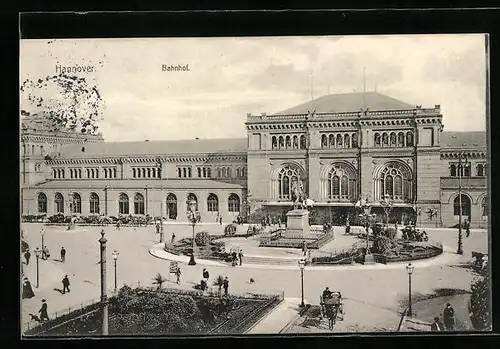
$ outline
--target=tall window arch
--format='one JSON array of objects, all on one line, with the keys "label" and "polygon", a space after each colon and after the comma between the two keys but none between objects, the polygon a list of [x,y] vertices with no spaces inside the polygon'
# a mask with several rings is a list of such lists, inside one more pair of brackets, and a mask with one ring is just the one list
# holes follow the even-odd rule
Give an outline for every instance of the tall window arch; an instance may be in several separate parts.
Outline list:
[{"label": "tall window arch", "polygon": [[406,145],[408,146],[412,146],[414,145],[414,141],[413,132],[409,131],[408,133],[407,131],[406,138]]},{"label": "tall window arch", "polygon": [[483,197],[483,198],[481,202],[481,207],[482,217],[487,217],[488,215],[488,205],[487,196]]},{"label": "tall window arch", "polygon": [[89,202],[90,204],[90,213],[93,214],[98,214],[100,213],[99,202],[99,196],[95,193],[91,193]]},{"label": "tall window arch", "polygon": [[328,145],[328,137],[326,135],[322,135],[321,138],[321,146],[322,148],[326,148]]},{"label": "tall window arch", "polygon": [[299,142],[298,137],[299,136],[295,135],[293,137],[293,149],[298,149],[299,147]]},{"label": "tall window arch", "polygon": [[283,136],[279,136],[279,149],[283,149],[284,147],[284,140]]},{"label": "tall window arch", "polygon": [[[455,216],[459,216],[461,211],[461,215],[465,216],[470,218],[471,212],[471,202],[470,198],[466,195],[464,194],[459,195],[461,196],[457,195],[454,200],[454,214]],[[461,204],[461,210],[460,209],[460,202]]]},{"label": "tall window arch", "polygon": [[352,136],[351,143],[353,148],[354,147],[358,147],[358,137],[357,133],[354,133]]},{"label": "tall window arch", "polygon": [[134,214],[138,214],[143,215],[145,214],[145,206],[144,197],[142,194],[138,193],[136,193],[134,197]]},{"label": "tall window arch", "polygon": [[343,143],[343,138],[341,134],[337,134],[336,139],[336,143],[337,147],[342,147]]},{"label": "tall window arch", "polygon": [[232,213],[239,213],[240,209],[240,199],[238,195],[233,193],[229,195],[228,202],[228,211]]},{"label": "tall window arch", "polygon": [[292,147],[291,138],[291,137],[287,135],[285,139],[285,145],[286,149],[290,149]]},{"label": "tall window arch", "polygon": [[382,135],[382,145],[384,146],[388,146],[389,144],[389,138],[388,134],[384,132]]},{"label": "tall window arch", "polygon": [[345,134],[344,137],[344,147],[349,148],[350,146],[350,136],[347,134]]},{"label": "tall window arch", "polygon": [[177,198],[173,193],[169,193],[166,199],[167,215],[168,218],[171,219],[176,219],[177,217]]},{"label": "tall window arch", "polygon": [[38,206],[38,212],[41,213],[47,213],[47,196],[43,193],[39,193],[37,198]]},{"label": "tall window arch", "polygon": [[479,177],[483,177],[484,175],[484,168],[483,164],[478,164],[476,170],[477,168],[477,176]]},{"label": "tall window arch", "polygon": [[119,214],[124,214],[128,215],[129,213],[129,199],[128,195],[124,193],[120,193],[119,198]]},{"label": "tall window arch", "polygon": [[64,198],[62,194],[60,193],[55,193],[54,201],[55,205],[55,212],[58,213],[64,213]]},{"label": "tall window arch", "polygon": [[379,133],[375,133],[374,138],[374,143],[375,147],[379,147],[381,144],[381,137]]},{"label": "tall window arch", "polygon": [[345,164],[341,163],[338,163],[333,165],[331,169],[328,171],[325,183],[326,185],[326,198],[331,200],[340,201],[351,201],[355,200],[357,196],[356,183],[356,171]]},{"label": "tall window arch", "polygon": [[227,175],[226,169],[224,166],[222,169],[222,177],[226,177]]},{"label": "tall window arch", "polygon": [[217,212],[219,211],[218,206],[219,206],[218,197],[214,194],[212,193],[208,195],[207,202],[207,211],[211,213]]},{"label": "tall window arch", "polygon": [[410,202],[412,198],[411,181],[411,175],[410,170],[400,163],[394,162],[388,164],[382,169],[379,180],[380,188],[379,195],[379,199],[383,199],[387,194],[393,201],[399,201]]},{"label": "tall window arch", "polygon": [[392,132],[390,134],[390,145],[391,147],[395,147],[397,144],[397,138],[396,133]]},{"label": "tall window arch", "polygon": [[306,139],[305,135],[301,135],[300,138],[300,149],[305,149],[306,147]]},{"label": "tall window arch", "polygon": [[190,209],[189,205],[190,201],[196,201],[195,210],[198,211],[198,200],[196,195],[192,193],[189,193],[187,197],[186,206],[187,204],[187,210],[189,213]]},{"label": "tall window arch", "polygon": [[451,164],[450,167],[450,176],[452,177],[456,177],[457,175],[457,169],[455,164]]},{"label": "tall window arch", "polygon": [[335,136],[332,134],[330,134],[328,138],[328,146],[330,147],[334,147],[335,145]]},{"label": "tall window arch", "polygon": [[73,193],[73,213],[77,213],[81,214],[81,196],[77,193]]},{"label": "tall window arch", "polygon": [[272,136],[272,148],[273,150],[277,148],[277,140],[276,136]]},{"label": "tall window arch", "polygon": [[292,186],[295,180],[300,180],[300,175],[297,169],[286,164],[278,173],[278,199],[285,199],[290,200],[292,197]]}]

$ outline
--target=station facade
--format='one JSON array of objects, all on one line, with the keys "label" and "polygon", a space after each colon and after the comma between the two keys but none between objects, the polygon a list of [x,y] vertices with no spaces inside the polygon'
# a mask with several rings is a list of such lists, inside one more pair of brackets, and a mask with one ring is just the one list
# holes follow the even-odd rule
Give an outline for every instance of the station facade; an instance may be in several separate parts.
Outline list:
[{"label": "station facade", "polygon": [[52,214],[57,213],[83,215],[99,214],[108,216],[137,215],[163,216],[170,220],[187,221],[187,201],[196,200],[203,223],[221,219],[226,223],[255,212],[282,217],[292,208],[291,190],[294,180],[300,180],[313,205],[309,208],[314,223],[333,222],[341,225],[347,215],[356,214],[355,202],[367,197],[374,213],[383,212],[381,201],[385,198],[390,204],[391,220],[404,223],[412,219],[425,226],[448,227],[457,224],[460,211],[459,185],[461,181],[461,207],[463,219],[470,219],[472,227],[486,227],[488,212],[487,181],[488,163],[485,132],[444,132],[440,107],[426,108],[410,105],[376,92],[328,95],[275,114],[247,115],[247,139],[201,139],[177,141],[104,142],[102,135],[84,135],[50,132],[44,126],[43,117],[32,116],[22,119],[21,148],[21,195],[23,215]]}]

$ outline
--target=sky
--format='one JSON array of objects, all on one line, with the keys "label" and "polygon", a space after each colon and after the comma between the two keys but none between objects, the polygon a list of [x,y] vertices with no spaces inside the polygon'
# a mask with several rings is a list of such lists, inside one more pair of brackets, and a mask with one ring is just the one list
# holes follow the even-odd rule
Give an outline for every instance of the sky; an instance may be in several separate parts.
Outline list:
[{"label": "sky", "polygon": [[[315,98],[328,94],[356,92],[375,91],[414,105],[422,105],[425,109],[440,103],[445,131],[484,131],[486,127],[485,105],[486,73],[485,36],[480,34],[468,35],[347,36],[302,37],[186,38],[76,39],[66,40],[20,40],[20,80],[44,78],[56,74],[56,66],[94,66],[93,71],[74,74],[86,78],[89,84],[96,85],[105,103],[99,127],[106,141],[166,140],[204,138],[235,138],[246,137],[245,123],[247,114],[275,113],[308,101]],[[163,65],[189,65],[189,71],[173,72],[161,71]],[[21,109],[26,106],[21,97]]]}]

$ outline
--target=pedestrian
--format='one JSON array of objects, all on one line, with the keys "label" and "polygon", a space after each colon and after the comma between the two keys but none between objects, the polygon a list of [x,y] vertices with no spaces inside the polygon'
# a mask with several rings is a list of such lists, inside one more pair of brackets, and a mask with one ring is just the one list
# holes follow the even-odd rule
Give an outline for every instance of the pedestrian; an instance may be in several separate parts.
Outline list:
[{"label": "pedestrian", "polygon": [[42,253],[42,259],[46,260],[50,257],[50,253],[48,247],[46,246],[44,246]]},{"label": "pedestrian", "polygon": [[209,272],[205,269],[207,268],[204,268],[203,271],[202,275],[206,282],[208,283],[209,276]]},{"label": "pedestrian", "polygon": [[345,230],[345,234],[348,235],[349,235],[350,231],[350,226],[349,221],[348,219],[346,225]]},{"label": "pedestrian", "polygon": [[175,238],[176,237],[174,232],[172,233],[171,244],[175,243],[174,242]]},{"label": "pedestrian", "polygon": [[226,276],[223,282],[223,286],[225,295],[228,295],[228,291],[229,283],[228,277]]},{"label": "pedestrian", "polygon": [[464,224],[466,232],[466,237],[469,237],[470,235],[470,221],[466,219],[465,221],[464,219]]},{"label": "pedestrian", "polygon": [[62,247],[60,252],[61,262],[64,263],[65,261],[66,251],[64,247]]},{"label": "pedestrian", "polygon": [[435,332],[438,331],[442,331],[444,327],[440,321],[439,317],[434,317],[434,321],[431,325],[431,331]]},{"label": "pedestrian", "polygon": [[70,292],[69,285],[70,287],[70,282],[68,276],[69,275],[65,275],[63,279],[62,280],[63,288],[62,293],[65,294],[67,290],[68,294]]},{"label": "pedestrian", "polygon": [[232,266],[235,266],[237,262],[237,254],[235,250],[233,250],[231,254],[232,256]]},{"label": "pedestrian", "polygon": [[220,216],[219,219],[220,225],[222,225],[222,216]]},{"label": "pedestrian", "polygon": [[455,317],[454,310],[450,303],[447,303],[443,313],[444,326],[447,331],[452,331],[454,330],[455,322]]},{"label": "pedestrian", "polygon": [[22,295],[22,299],[31,298],[33,298],[35,295],[32,288],[30,281],[25,277],[23,280],[23,286]]},{"label": "pedestrian", "polygon": [[29,251],[30,250],[26,250],[26,253],[25,251],[24,257],[26,261],[26,265],[29,265],[29,262],[31,255]]},{"label": "pedestrian", "polygon": [[48,321],[49,319],[47,309],[47,304],[45,299],[42,299],[42,305],[39,311],[40,315],[40,320],[43,321]]},{"label": "pedestrian", "polygon": [[240,249],[238,254],[239,264],[241,266],[242,266],[242,262],[243,254],[242,249]]},{"label": "pedestrian", "polygon": [[156,224],[156,234],[160,234],[160,224],[158,221]]},{"label": "pedestrian", "polygon": [[180,267],[177,267],[176,273],[175,274],[177,278],[177,284],[180,284],[181,271]]}]

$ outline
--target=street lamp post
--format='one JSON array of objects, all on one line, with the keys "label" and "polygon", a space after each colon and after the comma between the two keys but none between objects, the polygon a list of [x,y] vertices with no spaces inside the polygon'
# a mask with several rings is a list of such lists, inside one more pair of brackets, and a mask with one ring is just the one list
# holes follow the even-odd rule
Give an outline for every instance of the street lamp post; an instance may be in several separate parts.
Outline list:
[{"label": "street lamp post", "polygon": [[114,291],[116,294],[117,290],[117,259],[119,254],[116,250],[114,251],[113,251],[112,255],[114,262]]},{"label": "street lamp post", "polygon": [[411,277],[414,271],[414,267],[410,262],[406,267],[407,273],[409,278],[408,281],[409,282],[408,287],[408,311],[408,316],[412,317],[412,307],[411,288]]},{"label": "street lamp post", "polygon": [[195,258],[194,259],[195,243],[195,228],[197,216],[197,211],[196,209],[197,203],[195,200],[191,199],[188,203],[188,218],[192,226],[192,251],[190,259],[188,265],[196,265]]},{"label": "street lamp post", "polygon": [[[459,221],[458,230],[459,228],[458,237],[458,243],[457,254],[463,254],[462,243],[462,182],[462,177],[464,168],[468,167],[467,160],[467,155],[464,153],[459,153],[458,176],[458,182],[459,212]],[[464,160],[462,163],[462,159]]]},{"label": "street lamp post", "polygon": [[362,204],[361,206],[364,212],[364,214],[366,222],[366,250],[364,258],[364,264],[374,264],[374,258],[372,254],[370,253],[369,242],[370,215],[371,207],[371,206],[368,202],[368,200],[362,200]]},{"label": "street lamp post", "polygon": [[102,318],[102,335],[108,335],[108,305],[106,285],[106,244],[107,240],[105,237],[105,233],[103,229],[101,232],[101,238],[98,240],[100,244],[100,261],[101,291],[101,296]]},{"label": "street lamp post", "polygon": [[34,252],[35,252],[36,260],[36,287],[39,288],[39,261],[42,251],[37,247]]},{"label": "street lamp post", "polygon": [[382,207],[383,205],[385,216],[385,223],[384,227],[388,225],[389,223],[389,215],[392,208],[392,201],[391,203],[389,194],[385,193],[384,198],[381,202]]},{"label": "street lamp post", "polygon": [[40,230],[41,240],[41,248],[43,252],[45,246],[44,245],[44,240],[45,230],[42,228],[41,232]]},{"label": "street lamp post", "polygon": [[304,259],[300,259],[298,262],[301,272],[301,302],[300,307],[304,307],[305,306],[304,299],[304,273],[305,265],[306,263]]}]

